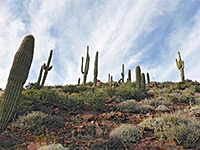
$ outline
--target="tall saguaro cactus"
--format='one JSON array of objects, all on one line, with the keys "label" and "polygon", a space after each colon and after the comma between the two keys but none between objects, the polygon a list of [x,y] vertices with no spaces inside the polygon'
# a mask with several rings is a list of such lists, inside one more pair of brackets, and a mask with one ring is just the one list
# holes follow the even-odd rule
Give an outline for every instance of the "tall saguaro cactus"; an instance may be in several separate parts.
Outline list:
[{"label": "tall saguaro cactus", "polygon": [[147,78],[147,82],[149,85],[150,81],[150,78],[149,73],[146,74]]},{"label": "tall saguaro cactus", "polygon": [[8,124],[11,120],[13,116],[14,111],[15,113],[16,106],[20,97],[23,87],[27,79],[29,72],[30,67],[32,62],[34,50],[34,37],[31,35],[27,35],[23,40],[18,50],[15,55],[11,70],[9,75],[8,80],[6,87],[2,104],[0,110],[0,132],[2,132],[6,129]]},{"label": "tall saguaro cactus", "polygon": [[122,70],[121,74],[122,78],[122,83],[124,83],[124,64],[122,64]]},{"label": "tall saguaro cactus", "polygon": [[145,79],[145,74],[143,72],[141,75],[141,85],[142,89],[145,89],[146,82]]},{"label": "tall saguaro cactus", "polygon": [[83,84],[86,84],[86,81],[89,68],[90,57],[89,56],[89,46],[87,46],[87,48],[86,61],[84,71],[83,70],[84,57],[82,57],[81,71],[83,75]]},{"label": "tall saguaro cactus", "polygon": [[50,63],[52,58],[53,50],[52,51],[51,49],[50,54],[46,65],[44,62],[43,68],[45,71],[43,77],[41,86],[42,85],[43,87],[48,73],[53,67],[54,66],[50,66]]},{"label": "tall saguaro cactus", "polygon": [[97,82],[98,70],[98,50],[96,53],[94,67],[94,86],[96,87],[97,86]]},{"label": "tall saguaro cactus", "polygon": [[185,81],[184,72],[184,61],[181,60],[181,56],[179,51],[178,50],[179,62],[176,58],[176,64],[178,69],[180,70],[181,80],[183,83]]},{"label": "tall saguaro cactus", "polygon": [[139,88],[140,90],[141,86],[141,71],[140,66],[136,66],[136,88]]}]

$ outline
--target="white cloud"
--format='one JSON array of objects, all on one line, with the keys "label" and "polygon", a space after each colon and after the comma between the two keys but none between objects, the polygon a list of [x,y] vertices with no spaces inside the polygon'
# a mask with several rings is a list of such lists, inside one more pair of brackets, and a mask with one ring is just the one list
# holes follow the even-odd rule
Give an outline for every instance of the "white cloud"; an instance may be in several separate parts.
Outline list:
[{"label": "white cloud", "polygon": [[[166,81],[167,80],[175,80],[179,79],[179,73],[176,68],[174,59],[177,58],[177,50],[181,50],[182,56],[186,64],[186,75],[191,78],[199,79],[196,67],[198,67],[198,59],[189,59],[199,55],[198,48],[200,47],[199,42],[199,13],[192,19],[194,23],[191,28],[187,26],[187,20],[182,19],[176,21],[176,24],[168,25],[173,29],[160,30],[165,23],[169,23],[172,17],[178,18],[182,15],[176,13],[180,6],[180,0],[169,1],[163,0],[155,0],[149,1],[145,0],[137,1],[136,0],[128,1],[119,0],[101,1],[93,1],[87,0],[83,1],[79,0],[76,1],[72,0],[47,1],[43,0],[39,1],[35,0],[25,1],[20,4],[16,3],[2,3],[0,11],[0,74],[4,74],[0,78],[0,87],[5,87],[6,81],[12,62],[7,63],[7,60],[12,60],[15,53],[21,41],[25,35],[30,33],[35,36],[35,48],[34,57],[28,81],[35,82],[37,78],[41,65],[47,61],[50,49],[54,49],[52,63],[54,67],[49,73],[46,82],[47,85],[62,84],[73,84],[77,83],[78,78],[83,76],[80,71],[81,67],[81,57],[86,55],[86,46],[90,44],[90,65],[88,77],[88,81],[93,81],[93,71],[95,52],[99,50],[99,79],[103,81],[107,81],[107,76],[109,72],[116,80],[120,78],[121,66],[124,62],[127,76],[127,70],[131,68],[134,80],[134,70],[137,65],[141,66],[143,71],[152,74],[156,80]],[[157,52],[153,49],[157,46],[157,42],[164,42],[158,44],[161,46],[156,48]],[[153,53],[157,54],[157,57],[149,59]],[[160,38],[158,35],[160,31]],[[157,33],[157,36],[153,33]]]}]

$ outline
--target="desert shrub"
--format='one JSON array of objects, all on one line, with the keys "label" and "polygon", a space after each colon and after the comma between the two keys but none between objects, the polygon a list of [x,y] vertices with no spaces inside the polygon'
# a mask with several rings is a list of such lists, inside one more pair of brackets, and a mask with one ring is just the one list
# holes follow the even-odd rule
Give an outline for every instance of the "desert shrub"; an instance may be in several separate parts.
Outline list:
[{"label": "desert shrub", "polygon": [[182,103],[186,103],[187,104],[191,103],[195,103],[195,97],[193,95],[189,94],[184,94],[184,95],[176,93],[170,93],[172,94],[168,94],[167,97],[169,100],[170,101],[174,103],[178,103],[176,102]]},{"label": "desert shrub", "polygon": [[54,129],[58,129],[64,126],[64,120],[60,118],[57,116],[53,116],[46,114],[45,114],[41,112],[36,111],[31,113],[30,113],[25,116],[20,116],[18,120],[17,119],[15,123],[13,123],[13,127],[18,128],[26,132],[30,132],[34,134],[39,135],[45,132],[46,129],[50,129],[48,130]]},{"label": "desert shrub", "polygon": [[76,106],[72,106],[70,112],[77,111],[86,111],[91,112],[91,111],[100,113],[101,112],[105,112],[107,108],[105,105],[105,99],[104,101],[105,95],[105,94],[103,90],[102,89],[94,88],[92,90],[88,90],[84,92],[81,92],[77,94],[73,94],[69,96],[70,101],[74,102],[72,104]]},{"label": "desert shrub", "polygon": [[196,106],[191,107],[189,111],[193,113],[196,117],[200,117],[200,105],[196,105]]},{"label": "desert shrub", "polygon": [[43,106],[43,105],[47,107],[49,106],[53,106],[63,108],[65,108],[65,104],[67,104],[69,103],[68,96],[63,94],[59,94],[55,91],[44,88],[39,90],[37,89],[31,89],[23,90],[22,93],[21,97],[17,105],[16,113],[16,117],[17,116],[25,114],[28,114],[26,113],[31,112],[35,109],[32,109],[38,105]]},{"label": "desert shrub", "polygon": [[139,128],[140,127],[147,131],[151,131],[158,137],[160,141],[168,140],[169,141],[175,141],[177,145],[181,145],[185,148],[194,148],[198,145],[200,144],[200,133],[199,129],[200,129],[199,121],[195,120],[197,119],[192,119],[188,117],[179,117],[171,115],[166,115],[168,114],[164,115],[160,116],[162,117],[157,117],[153,118],[151,117],[145,120],[139,124]]},{"label": "desert shrub", "polygon": [[69,148],[65,148],[60,144],[51,144],[49,145],[40,147],[38,150],[71,150]]},{"label": "desert shrub", "polygon": [[115,96],[116,90],[117,92],[116,88],[108,87],[107,87],[104,89],[106,94],[108,97],[112,97]]},{"label": "desert shrub", "polygon": [[148,96],[146,95],[144,90],[136,89],[138,88],[134,87],[135,85],[131,83],[124,83],[122,84],[118,87],[116,89],[116,95],[121,97],[121,98],[126,100],[129,99],[134,99],[139,101],[140,100],[145,98],[146,97]]},{"label": "desert shrub", "polygon": [[155,110],[156,111],[167,112],[171,111],[164,105],[159,105]]},{"label": "desert shrub", "polygon": [[117,137],[121,139],[122,139],[127,142],[131,142],[135,143],[136,142],[140,139],[141,139],[143,135],[142,131],[138,130],[140,129],[136,127],[135,126],[126,124],[123,124],[118,127],[112,130],[110,134],[110,137]]},{"label": "desert shrub", "polygon": [[91,148],[91,150],[127,150],[127,148],[129,149],[130,147],[128,143],[119,138],[115,137],[111,137],[109,140],[101,142],[95,143]]},{"label": "desert shrub", "polygon": [[160,105],[169,105],[173,104],[169,101],[168,101],[165,99],[161,97],[157,97],[159,98],[147,99],[145,99],[142,101],[144,105],[149,105],[154,107],[158,107]]},{"label": "desert shrub", "polygon": [[73,92],[78,93],[79,93],[87,90],[88,88],[88,86],[82,85],[66,85],[68,86],[63,86],[62,88],[63,92],[67,93],[68,92],[75,93]]},{"label": "desert shrub", "polygon": [[119,103],[118,107],[117,105],[117,110],[118,110],[125,113],[132,113],[139,112],[139,108],[140,106],[137,101],[136,101],[132,99],[133,100],[127,100],[123,102]]},{"label": "desert shrub", "polygon": [[175,126],[174,134],[175,140],[176,141],[178,145],[182,145],[185,148],[194,148],[198,145],[200,144],[200,127],[199,122],[191,121],[190,121],[186,124],[180,124]]},{"label": "desert shrub", "polygon": [[155,110],[155,108],[154,107],[149,105],[143,105],[145,104],[141,105],[140,104],[139,111],[140,113],[145,114],[151,111]]}]

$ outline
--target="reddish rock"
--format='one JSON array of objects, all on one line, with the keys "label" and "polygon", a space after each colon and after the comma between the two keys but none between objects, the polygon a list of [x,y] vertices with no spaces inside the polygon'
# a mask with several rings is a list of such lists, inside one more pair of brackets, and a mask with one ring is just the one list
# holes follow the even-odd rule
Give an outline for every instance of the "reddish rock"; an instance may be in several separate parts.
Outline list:
[{"label": "reddish rock", "polygon": [[54,112],[57,116],[60,112],[59,108],[55,108],[54,111]]},{"label": "reddish rock", "polygon": [[38,149],[40,145],[37,143],[32,143],[30,144],[29,144],[27,148],[29,149],[27,150],[37,150]]},{"label": "reddish rock", "polygon": [[97,86],[100,86],[102,83],[100,80],[97,80]]},{"label": "reddish rock", "polygon": [[90,114],[86,115],[83,115],[82,119],[83,117],[83,120],[88,121],[94,119],[94,115]]},{"label": "reddish rock", "polygon": [[200,92],[196,92],[195,95],[195,97],[200,97]]}]

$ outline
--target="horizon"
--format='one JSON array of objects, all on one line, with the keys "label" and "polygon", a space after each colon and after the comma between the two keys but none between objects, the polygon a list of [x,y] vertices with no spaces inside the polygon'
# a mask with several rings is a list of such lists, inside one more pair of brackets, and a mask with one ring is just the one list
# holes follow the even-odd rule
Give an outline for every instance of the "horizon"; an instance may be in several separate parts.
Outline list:
[{"label": "horizon", "polygon": [[128,70],[131,69],[131,75],[132,81],[135,81],[135,67],[140,66],[143,73],[150,73],[150,81],[167,82],[165,81],[177,82],[181,81],[180,72],[177,68],[175,59],[178,59],[178,50],[181,54],[181,57],[185,64],[184,72],[185,74],[185,79],[200,81],[200,63],[198,62],[200,54],[200,1],[196,0],[187,1],[181,0],[168,1],[164,0],[154,0],[150,1],[144,0],[137,1],[137,0],[126,1],[120,0],[99,1],[93,0],[61,0],[58,2],[51,0],[51,2],[43,0],[39,1],[34,0],[28,1],[23,0],[22,2],[12,1],[0,2],[0,88],[5,89],[7,81],[14,57],[23,39],[26,35],[31,34],[35,37],[35,42],[34,55],[28,78],[25,85],[29,82],[37,82],[38,77],[41,65],[47,62],[51,48],[53,51],[53,56],[50,64],[53,68],[48,74],[45,85],[63,85],[78,84],[78,78],[84,79],[81,70],[81,58],[84,57],[84,64],[86,55],[86,47],[89,45],[90,64],[87,82],[93,81],[94,60],[96,51],[99,51],[98,66],[98,79],[103,82],[107,82],[108,74],[112,74],[114,81],[118,81],[121,77],[122,63],[125,67],[125,82],[128,75]]}]

